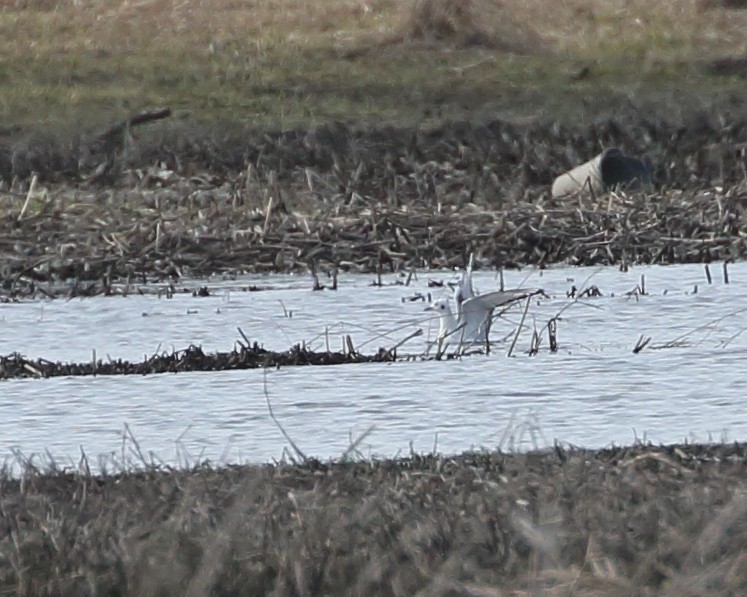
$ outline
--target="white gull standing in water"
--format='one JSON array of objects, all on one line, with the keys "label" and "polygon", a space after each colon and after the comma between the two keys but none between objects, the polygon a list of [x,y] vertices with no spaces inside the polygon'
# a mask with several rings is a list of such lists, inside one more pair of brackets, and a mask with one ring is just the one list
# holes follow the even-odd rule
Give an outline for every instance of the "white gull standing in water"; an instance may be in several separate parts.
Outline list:
[{"label": "white gull standing in water", "polygon": [[450,336],[454,336],[460,348],[464,345],[476,342],[483,345],[487,345],[490,327],[494,309],[542,292],[538,289],[513,289],[511,290],[495,291],[464,299],[461,304],[457,303],[457,312],[456,316],[452,311],[447,298],[437,300],[425,309],[439,314],[440,322],[438,338],[439,343],[443,344]]}]

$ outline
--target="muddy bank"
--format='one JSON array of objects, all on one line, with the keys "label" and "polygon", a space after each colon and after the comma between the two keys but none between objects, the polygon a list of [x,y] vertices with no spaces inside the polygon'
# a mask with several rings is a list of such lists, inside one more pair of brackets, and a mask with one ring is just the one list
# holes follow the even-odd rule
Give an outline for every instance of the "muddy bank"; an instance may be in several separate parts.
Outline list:
[{"label": "muddy bank", "polygon": [[344,462],[333,464],[309,461],[300,466],[195,466],[191,471],[144,469],[91,476],[84,458],[78,471],[41,472],[27,464],[22,481],[3,474],[0,515],[0,576],[4,590],[20,594],[203,595],[505,595],[509,594],[646,595],[734,595],[747,591],[747,577],[742,573],[747,540],[745,487],[747,444],[721,445],[637,446],[596,451],[562,448],[529,454],[477,453],[455,457],[417,456],[402,460]]},{"label": "muddy bank", "polygon": [[[0,147],[1,192],[0,285],[4,297],[42,296],[61,283],[85,288],[88,294],[109,294],[112,284],[170,280],[219,273],[324,270],[374,271],[462,266],[473,250],[481,267],[516,267],[521,265],[675,263],[741,259],[747,255],[747,246],[739,231],[745,227],[747,122],[699,113],[687,122],[671,123],[632,112],[620,118],[572,128],[552,124],[456,123],[434,130],[383,128],[362,130],[340,124],[283,133],[248,131],[221,135],[181,129],[163,133],[152,130],[135,142],[128,136],[82,152],[80,142],[18,140]],[[553,199],[548,192],[554,176],[612,146],[649,161],[656,188],[653,192]]]}]

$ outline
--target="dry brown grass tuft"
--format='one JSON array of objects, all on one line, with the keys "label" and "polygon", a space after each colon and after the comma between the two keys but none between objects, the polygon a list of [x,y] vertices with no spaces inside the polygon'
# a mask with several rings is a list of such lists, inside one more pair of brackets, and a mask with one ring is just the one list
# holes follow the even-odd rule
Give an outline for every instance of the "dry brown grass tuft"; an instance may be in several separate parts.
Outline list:
[{"label": "dry brown grass tuft", "polygon": [[540,36],[525,22],[519,23],[512,11],[496,0],[415,0],[411,10],[399,35],[403,41],[439,42],[462,48],[477,46],[517,53],[528,53],[543,46]]}]

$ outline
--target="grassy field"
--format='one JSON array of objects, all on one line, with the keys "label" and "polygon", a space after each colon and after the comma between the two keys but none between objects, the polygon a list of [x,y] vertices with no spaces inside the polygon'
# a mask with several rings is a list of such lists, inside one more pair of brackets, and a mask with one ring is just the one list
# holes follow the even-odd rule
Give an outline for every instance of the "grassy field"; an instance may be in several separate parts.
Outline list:
[{"label": "grassy field", "polygon": [[706,7],[703,1],[669,0],[663,2],[571,0],[559,4],[540,0],[494,2],[490,0],[423,0],[400,2],[393,0],[1,0],[0,7],[0,117],[7,133],[13,127],[53,130],[95,126],[148,107],[167,105],[193,121],[257,124],[285,127],[339,119],[372,122],[419,123],[469,117],[529,118],[539,116],[575,117],[585,110],[611,109],[625,99],[662,101],[673,105],[726,104],[745,84],[738,76],[714,76],[706,67],[713,58],[747,55],[747,11]]}]

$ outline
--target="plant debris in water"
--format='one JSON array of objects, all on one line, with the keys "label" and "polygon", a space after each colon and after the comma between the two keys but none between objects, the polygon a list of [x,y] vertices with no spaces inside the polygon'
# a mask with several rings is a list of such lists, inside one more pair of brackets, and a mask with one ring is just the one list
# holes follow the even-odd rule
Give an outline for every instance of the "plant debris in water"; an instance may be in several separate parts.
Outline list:
[{"label": "plant debris in water", "polygon": [[196,466],[190,470],[167,470],[149,465],[92,475],[84,457],[78,470],[39,470],[27,461],[22,478],[0,475],[0,576],[5,592],[18,594],[197,595],[325,595],[440,596],[552,594],[596,595],[735,595],[747,592],[744,547],[747,542],[747,500],[742,489],[747,481],[747,444],[639,446],[594,451],[564,448],[523,454],[473,453],[451,458],[433,455],[394,460],[324,463],[312,460],[301,466]]},{"label": "plant debris in water", "polygon": [[[481,124],[455,123],[433,130],[398,128],[355,129],[341,123],[282,133],[248,131],[240,137],[179,133],[116,143],[100,159],[104,169],[84,170],[77,153],[58,144],[0,146],[0,175],[6,180],[0,191],[0,258],[0,292],[8,298],[55,294],[50,288],[66,283],[88,294],[109,294],[115,281],[125,284],[222,273],[306,271],[310,269],[370,272],[463,266],[470,251],[481,254],[481,262],[496,267],[561,263],[576,265],[703,262],[744,258],[747,254],[744,205],[747,198],[747,169],[743,140],[747,134],[745,121],[724,123],[705,115],[678,125],[636,114],[577,128],[538,124],[520,126],[500,121]],[[659,190],[649,193],[622,193],[554,199],[548,193],[554,177],[611,146],[648,159]]]},{"label": "plant debris in water", "polygon": [[334,365],[350,363],[389,362],[396,360],[396,350],[379,349],[377,353],[369,355],[361,354],[353,349],[345,352],[319,352],[297,345],[286,351],[270,351],[255,343],[251,346],[242,345],[230,352],[205,353],[200,347],[194,345],[180,351],[157,353],[141,362],[132,362],[120,359],[103,360],[94,358],[88,362],[70,363],[56,362],[41,358],[30,360],[17,353],[0,357],[0,379],[23,378],[41,378],[65,376],[122,375],[168,373],[195,371],[218,371],[290,366],[319,365]]}]

